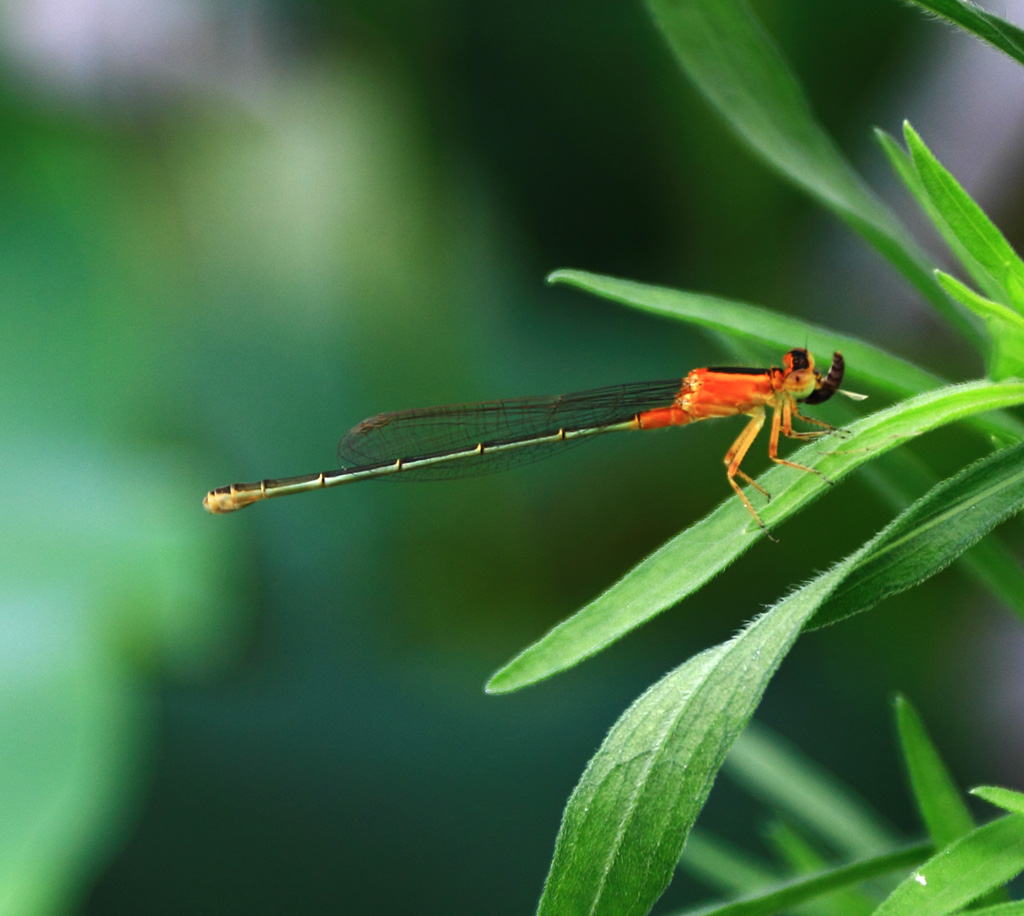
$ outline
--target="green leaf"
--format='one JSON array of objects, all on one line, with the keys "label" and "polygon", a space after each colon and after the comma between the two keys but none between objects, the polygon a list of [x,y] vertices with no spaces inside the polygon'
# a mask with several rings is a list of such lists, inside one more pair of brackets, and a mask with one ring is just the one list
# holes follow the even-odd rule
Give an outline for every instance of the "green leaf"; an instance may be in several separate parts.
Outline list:
[{"label": "green leaf", "polygon": [[888,133],[880,128],[875,127],[874,134],[894,171],[914,197],[924,206],[930,206],[930,201],[917,173],[911,158],[905,149]]},{"label": "green leaf", "polygon": [[[1024,620],[1024,570],[1009,549],[994,536],[988,536],[971,548],[960,557],[961,565],[976,581],[1009,609]],[[923,461],[908,450],[900,450],[890,454],[888,472],[883,476],[872,466],[865,467],[861,473],[866,482],[894,508],[900,509],[910,504],[918,495],[931,489],[941,479]]]},{"label": "green leaf", "polygon": [[869,608],[885,598],[914,586],[939,571],[998,524],[1024,507],[1024,447],[1022,443],[991,454],[939,484],[900,517],[886,533],[878,548],[852,577],[823,606],[812,626],[818,628]]},{"label": "green leaf", "polygon": [[914,797],[930,836],[937,848],[946,846],[972,830],[975,825],[967,807],[930,738],[917,712],[904,696],[896,696],[895,707],[897,724],[904,760],[906,764]]},{"label": "green leaf", "polygon": [[799,84],[779,52],[745,3],[740,0],[647,0],[652,15],[688,77],[724,119],[770,166],[838,215],[892,262],[935,308],[977,344],[979,337],[971,322],[946,298],[933,279],[928,258],[890,210],[872,193],[815,118]]},{"label": "green leaf", "polygon": [[769,916],[788,911],[800,904],[846,888],[850,888],[869,880],[917,865],[932,849],[931,844],[920,844],[829,870],[812,876],[797,878],[761,892],[730,903],[705,906],[675,913],[671,916]]},{"label": "green leaf", "polygon": [[998,380],[1024,374],[1024,317],[1003,304],[983,297],[953,277],[941,271],[936,271],[937,280],[947,293],[981,318],[986,324],[990,342],[990,350],[987,361],[988,376]]},{"label": "green leaf", "polygon": [[767,729],[752,723],[737,740],[726,760],[726,773],[753,795],[807,828],[837,851],[851,857],[873,855],[897,842],[897,834],[874,811],[847,786]]},{"label": "green leaf", "polygon": [[1012,24],[982,9],[976,5],[962,0],[908,0],[912,3],[963,28],[1002,51],[1024,65],[1024,31]]},{"label": "green leaf", "polygon": [[934,204],[918,173],[911,157],[895,139],[885,132],[876,128],[875,135],[895,172],[924,211],[949,248],[964,267],[974,281],[990,298],[997,299],[1004,295],[1002,287],[994,281],[986,269],[974,258],[947,224]]},{"label": "green leaf", "polygon": [[874,916],[941,916],[956,912],[993,889],[1001,886],[1024,870],[1024,815],[1010,815],[976,829],[943,849],[920,867],[890,895],[875,912]]},{"label": "green leaf", "polygon": [[803,625],[843,575],[842,565],[795,592],[750,624],[736,638],[693,657],[649,689],[622,715],[588,765],[567,805],[537,916],[587,916],[645,914],[669,883],[686,837],[706,799],[725,754],[754,711],[769,680],[798,635]]},{"label": "green leaf", "polygon": [[[690,594],[731,563],[762,535],[739,500],[732,496],[709,515],[668,542],[600,596],[521,653],[493,676],[486,689],[493,693],[509,692],[543,679],[577,664]],[[931,391],[850,425],[851,438],[836,452],[833,445],[820,439],[794,452],[792,461],[817,468],[832,481],[839,481],[858,466],[909,439],[938,426],[984,412],[1024,402],[1024,382],[977,382]],[[822,493],[828,485],[819,476],[784,467],[773,467],[759,481],[776,497],[760,512],[766,525],[773,528]]]},{"label": "green leaf", "polygon": [[945,383],[945,379],[859,339],[754,305],[711,295],[658,286],[572,269],[563,269],[551,273],[547,279],[551,284],[564,283],[598,296],[639,309],[647,313],[688,322],[710,330],[721,331],[741,340],[775,348],[780,356],[795,346],[804,346],[826,361],[834,350],[842,350],[848,367],[862,383],[895,394],[905,396],[934,388]]},{"label": "green leaf", "polygon": [[[927,147],[908,122],[904,122],[904,132],[907,146],[922,185],[941,219],[963,247],[1004,293],[996,298],[1019,312],[1024,312],[1024,264],[1002,234]],[[991,290],[991,285],[984,285],[984,289]]]},{"label": "green leaf", "polygon": [[971,790],[971,794],[1013,813],[1024,814],[1024,793],[1017,792],[1009,789],[993,786],[981,786]]},{"label": "green leaf", "polygon": [[984,320],[992,325],[990,333],[1009,333],[1015,335],[1017,343],[1024,334],[1024,318],[1021,314],[998,302],[985,298],[952,276],[938,269],[935,274],[938,281],[948,293]]}]

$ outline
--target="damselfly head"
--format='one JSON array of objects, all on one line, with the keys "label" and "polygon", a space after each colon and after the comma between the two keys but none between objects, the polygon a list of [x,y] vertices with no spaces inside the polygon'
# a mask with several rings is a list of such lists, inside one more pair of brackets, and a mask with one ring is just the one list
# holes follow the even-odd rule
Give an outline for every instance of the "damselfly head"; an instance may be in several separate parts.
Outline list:
[{"label": "damselfly head", "polygon": [[783,373],[785,389],[798,400],[803,400],[814,393],[820,384],[820,378],[814,367],[814,358],[807,349],[797,348],[786,352],[783,361],[784,366]]}]

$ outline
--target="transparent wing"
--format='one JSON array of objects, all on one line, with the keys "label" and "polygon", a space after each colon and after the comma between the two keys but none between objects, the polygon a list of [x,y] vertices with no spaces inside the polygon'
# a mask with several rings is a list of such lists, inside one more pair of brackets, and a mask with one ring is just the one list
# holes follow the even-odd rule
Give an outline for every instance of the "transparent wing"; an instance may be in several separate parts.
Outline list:
[{"label": "transparent wing", "polygon": [[389,475],[387,479],[440,479],[481,474],[538,460],[585,440],[579,438],[487,452],[489,446],[529,442],[564,431],[593,430],[631,420],[638,412],[671,405],[683,384],[681,378],[620,385],[557,396],[532,397],[389,412],[370,417],[356,425],[339,443],[338,458],[341,469],[370,468],[418,458],[439,457],[485,446],[482,454],[466,460],[456,459],[427,467],[409,469],[404,473]]}]

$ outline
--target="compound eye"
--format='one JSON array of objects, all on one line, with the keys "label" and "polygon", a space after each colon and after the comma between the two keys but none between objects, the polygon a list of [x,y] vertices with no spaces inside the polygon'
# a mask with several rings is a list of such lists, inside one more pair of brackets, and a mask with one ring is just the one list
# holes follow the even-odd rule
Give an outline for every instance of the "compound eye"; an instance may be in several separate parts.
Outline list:
[{"label": "compound eye", "polygon": [[789,351],[786,355],[785,361],[791,369],[796,371],[809,369],[811,365],[811,360],[809,352],[805,349],[800,348]]}]

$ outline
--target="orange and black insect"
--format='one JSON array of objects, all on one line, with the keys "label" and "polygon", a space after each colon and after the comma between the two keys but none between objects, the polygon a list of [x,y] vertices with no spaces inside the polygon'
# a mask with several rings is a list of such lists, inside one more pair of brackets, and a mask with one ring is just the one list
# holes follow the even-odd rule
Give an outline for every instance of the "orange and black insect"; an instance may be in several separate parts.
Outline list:
[{"label": "orange and black insect", "polygon": [[[210,513],[228,513],[260,500],[376,478],[417,480],[469,476],[542,458],[570,444],[607,432],[656,429],[742,414],[751,418],[724,457],[728,481],[761,528],[765,526],[735,478],[739,478],[768,497],[768,493],[740,468],[744,457],[764,424],[768,407],[773,411],[768,451],[771,461],[820,475],[819,471],[777,457],[779,435],[804,441],[833,431],[833,426],[800,413],[799,404],[822,404],[840,389],[846,364],[838,351],[825,377],[820,375],[808,350],[796,348],[785,354],[782,367],[763,369],[722,367],[694,369],[683,378],[612,386],[559,396],[534,397],[381,413],[358,424],[341,440],[338,450],[339,469],[304,476],[231,485],[210,491],[202,502]],[[819,429],[797,432],[792,421],[801,420]]]}]

